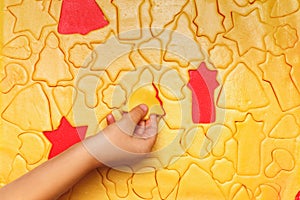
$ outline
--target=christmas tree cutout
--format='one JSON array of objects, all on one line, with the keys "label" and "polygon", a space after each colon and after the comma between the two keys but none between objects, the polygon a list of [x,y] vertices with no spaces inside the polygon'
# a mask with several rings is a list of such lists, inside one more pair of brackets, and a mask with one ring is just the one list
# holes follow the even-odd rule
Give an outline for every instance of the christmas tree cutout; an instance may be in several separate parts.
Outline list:
[{"label": "christmas tree cutout", "polygon": [[60,17],[58,28],[58,32],[62,34],[73,34],[77,33],[85,35],[94,30],[99,29],[106,26],[108,22],[105,18],[103,12],[94,0],[63,0]]}]

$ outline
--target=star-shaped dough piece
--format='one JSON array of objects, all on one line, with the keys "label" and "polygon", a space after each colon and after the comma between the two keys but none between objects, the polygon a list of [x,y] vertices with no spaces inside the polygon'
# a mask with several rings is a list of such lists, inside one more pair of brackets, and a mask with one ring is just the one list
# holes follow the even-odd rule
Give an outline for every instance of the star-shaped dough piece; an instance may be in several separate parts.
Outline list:
[{"label": "star-shaped dough piece", "polygon": [[52,146],[48,157],[49,159],[57,155],[67,149],[74,144],[78,143],[79,142],[84,139],[86,134],[87,126],[73,127],[71,125],[67,120],[65,117],[63,117],[57,130],[43,132],[47,139],[51,142]]},{"label": "star-shaped dough piece", "polygon": [[269,31],[270,30],[270,26],[263,22],[260,17],[259,12],[256,8],[255,10],[251,11],[248,15],[244,16],[234,12],[232,14],[233,26],[225,36],[227,38],[236,42],[237,42],[238,46],[239,54],[242,55],[246,53],[250,48],[256,48],[261,50],[265,50],[265,45],[264,38]]},{"label": "star-shaped dough piece", "polygon": [[196,23],[197,29],[197,36],[204,36],[208,37],[210,41],[215,41],[216,38],[218,34],[223,33],[225,29],[223,23],[225,17],[218,11],[218,5],[217,1],[213,0],[209,1],[195,1],[195,5],[197,14],[196,18],[194,20],[195,25]]},{"label": "star-shaped dough piece", "polygon": [[13,5],[8,7],[8,9],[11,13],[16,19],[14,27],[14,32],[29,31],[34,37],[38,39],[39,38],[44,27],[47,26],[55,25],[56,23],[55,19],[48,13],[48,9],[43,7],[42,2],[40,1],[24,0],[19,4]]}]

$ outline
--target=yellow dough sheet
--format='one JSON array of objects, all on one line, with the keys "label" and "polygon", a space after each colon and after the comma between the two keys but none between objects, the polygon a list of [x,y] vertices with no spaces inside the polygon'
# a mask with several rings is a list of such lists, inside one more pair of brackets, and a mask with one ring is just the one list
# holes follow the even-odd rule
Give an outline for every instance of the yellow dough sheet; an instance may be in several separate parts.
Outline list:
[{"label": "yellow dough sheet", "polygon": [[[66,34],[58,30],[61,20],[62,4],[73,1],[63,0],[3,0],[1,6],[0,105],[0,188],[48,160],[49,153],[54,145],[42,132],[57,130],[63,117],[74,127],[88,126],[86,136],[90,135],[106,126],[105,116],[111,112],[118,116],[142,101],[152,107],[152,112],[161,114],[157,141],[153,149],[153,157],[140,165],[140,170],[126,170],[106,169],[93,171],[62,196],[60,200],[133,199],[194,199],[271,200],[276,199],[293,200],[300,189],[300,132],[300,2],[296,0],[191,0],[162,1],[158,0],[119,0],[113,1],[97,0],[96,4],[103,13],[108,24],[100,28],[95,28],[87,32]],[[200,100],[210,94],[216,119],[209,123],[195,123],[192,117],[194,112],[204,115],[193,107],[194,94],[189,84],[191,70],[197,70],[201,63],[205,63],[208,72],[216,72],[217,87],[210,93],[201,93]]]}]

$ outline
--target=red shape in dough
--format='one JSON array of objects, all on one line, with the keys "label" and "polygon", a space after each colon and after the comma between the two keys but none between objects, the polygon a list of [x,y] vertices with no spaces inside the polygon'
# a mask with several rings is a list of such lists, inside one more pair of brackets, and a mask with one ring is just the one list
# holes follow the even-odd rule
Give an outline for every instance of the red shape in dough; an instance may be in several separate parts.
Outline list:
[{"label": "red shape in dough", "polygon": [[152,84],[155,90],[156,94],[155,98],[156,96],[156,98],[159,102],[161,106],[163,106],[163,102],[160,98],[159,95],[159,91],[155,84],[153,82]]},{"label": "red shape in dough", "polygon": [[58,28],[58,32],[62,34],[70,34],[79,33],[84,35],[94,30],[99,29],[107,25],[108,21],[106,20],[102,11],[98,5],[94,0],[63,0]]},{"label": "red shape in dough", "polygon": [[296,200],[300,200],[300,191],[299,191],[296,196],[295,199]]},{"label": "red shape in dough", "polygon": [[219,84],[216,79],[217,74],[217,70],[209,70],[204,62],[200,64],[197,70],[189,70],[189,74],[190,78],[188,86],[192,91],[192,118],[194,123],[210,123],[215,121],[215,115],[214,92],[215,89]]},{"label": "red shape in dough", "polygon": [[47,138],[52,144],[52,146],[48,157],[49,159],[57,155],[67,149],[74,144],[75,144],[79,142],[85,138],[86,130],[87,130],[87,126],[76,127],[72,127],[65,117],[63,117],[57,130],[43,132],[44,134]]}]

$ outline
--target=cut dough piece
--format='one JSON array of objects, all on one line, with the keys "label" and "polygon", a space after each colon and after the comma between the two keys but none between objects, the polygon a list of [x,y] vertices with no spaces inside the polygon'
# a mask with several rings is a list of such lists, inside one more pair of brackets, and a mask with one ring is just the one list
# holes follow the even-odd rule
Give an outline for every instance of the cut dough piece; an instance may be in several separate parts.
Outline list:
[{"label": "cut dough piece", "polygon": [[148,112],[144,119],[149,119],[150,114],[156,114],[161,116],[165,114],[162,104],[163,104],[158,95],[158,90],[154,84],[152,82],[152,85],[148,84],[137,89],[129,96],[128,100],[127,105],[124,109],[125,111],[129,111],[140,104],[144,104],[148,106]]}]

